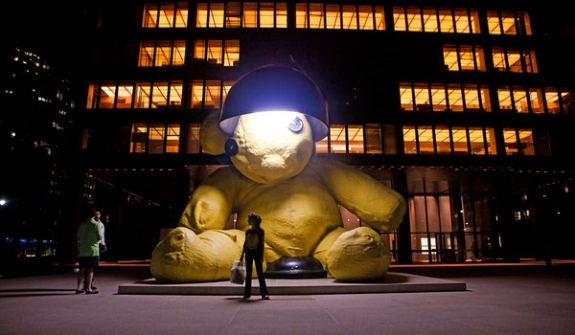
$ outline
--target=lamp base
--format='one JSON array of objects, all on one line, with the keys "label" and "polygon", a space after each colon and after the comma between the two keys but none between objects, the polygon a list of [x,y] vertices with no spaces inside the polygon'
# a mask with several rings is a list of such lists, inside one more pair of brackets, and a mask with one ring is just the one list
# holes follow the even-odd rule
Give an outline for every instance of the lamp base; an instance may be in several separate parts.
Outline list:
[{"label": "lamp base", "polygon": [[284,256],[271,263],[268,263],[264,276],[267,278],[301,279],[312,278],[327,278],[327,271],[324,270],[320,261],[313,257],[309,256],[286,257]]}]

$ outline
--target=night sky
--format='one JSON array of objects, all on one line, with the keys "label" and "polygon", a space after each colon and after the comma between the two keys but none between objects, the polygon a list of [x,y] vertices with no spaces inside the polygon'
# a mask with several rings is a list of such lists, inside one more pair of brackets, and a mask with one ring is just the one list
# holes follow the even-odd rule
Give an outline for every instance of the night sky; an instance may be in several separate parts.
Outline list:
[{"label": "night sky", "polygon": [[63,2],[39,2],[35,3],[15,1],[7,2],[3,11],[5,19],[0,21],[3,34],[2,45],[7,46],[15,46],[30,47],[34,50],[46,56],[52,64],[68,67],[73,57],[70,57],[70,53],[75,47],[81,31],[78,27],[82,17],[81,12],[74,5]]}]

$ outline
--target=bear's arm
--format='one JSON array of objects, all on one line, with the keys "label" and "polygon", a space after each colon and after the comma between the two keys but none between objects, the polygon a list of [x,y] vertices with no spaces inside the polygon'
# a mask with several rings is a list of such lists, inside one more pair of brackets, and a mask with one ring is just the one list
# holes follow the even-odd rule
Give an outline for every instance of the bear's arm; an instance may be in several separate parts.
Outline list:
[{"label": "bear's arm", "polygon": [[406,211],[406,205],[404,197],[396,191],[390,188],[368,175],[352,167],[336,161],[315,158],[310,161],[310,166],[339,204],[358,216],[361,220],[374,228],[384,232],[393,232],[402,221]]},{"label": "bear's arm", "polygon": [[233,206],[233,200],[237,196],[236,192],[237,190],[236,185],[238,178],[238,173],[233,169],[229,167],[222,167],[211,174],[195,189],[179,221],[179,226],[181,226],[189,228],[198,234],[207,230],[218,229],[224,229],[231,215]]}]

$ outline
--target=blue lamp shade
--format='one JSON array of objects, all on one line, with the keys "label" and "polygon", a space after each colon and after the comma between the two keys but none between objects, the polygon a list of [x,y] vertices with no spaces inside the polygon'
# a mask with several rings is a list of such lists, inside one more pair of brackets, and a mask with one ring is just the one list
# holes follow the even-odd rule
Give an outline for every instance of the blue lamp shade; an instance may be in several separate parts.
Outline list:
[{"label": "blue lamp shade", "polygon": [[303,71],[291,66],[273,64],[260,67],[242,76],[231,88],[226,97],[220,116],[219,128],[228,136],[232,136],[240,116],[252,113],[271,111],[293,111],[305,114],[311,126],[314,141],[318,141],[327,136],[329,130],[328,123],[328,109],[327,102],[319,88]]}]

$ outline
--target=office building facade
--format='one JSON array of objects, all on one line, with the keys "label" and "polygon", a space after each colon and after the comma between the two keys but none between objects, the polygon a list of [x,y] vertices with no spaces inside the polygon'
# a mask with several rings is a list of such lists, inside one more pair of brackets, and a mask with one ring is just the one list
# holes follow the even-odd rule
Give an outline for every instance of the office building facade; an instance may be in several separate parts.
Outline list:
[{"label": "office building facade", "polygon": [[[191,192],[210,173],[230,160],[203,154],[199,137],[202,120],[210,113],[219,112],[231,86],[243,75],[258,67],[272,63],[291,64],[306,72],[318,85],[328,101],[330,135],[316,143],[316,154],[352,165],[403,194],[409,205],[408,213],[396,233],[381,235],[390,243],[394,263],[431,263],[518,260],[525,257],[543,257],[549,250],[554,257],[575,257],[569,243],[574,232],[574,169],[570,159],[575,151],[570,133],[575,116],[575,60],[568,46],[574,43],[572,9],[539,6],[510,1],[493,2],[405,1],[247,2],[129,1],[120,4],[94,3],[85,8],[82,43],[79,108],[83,120],[78,133],[78,164],[83,176],[78,182],[79,201],[92,203],[110,218],[107,227],[110,259],[148,258],[165,231],[175,227]],[[342,224],[349,228],[365,224],[342,208]]]}]

